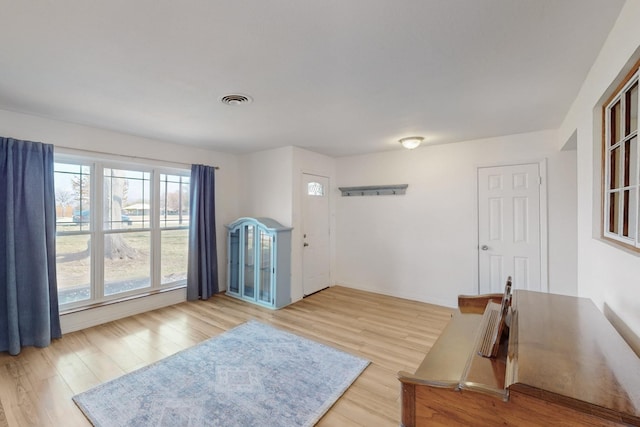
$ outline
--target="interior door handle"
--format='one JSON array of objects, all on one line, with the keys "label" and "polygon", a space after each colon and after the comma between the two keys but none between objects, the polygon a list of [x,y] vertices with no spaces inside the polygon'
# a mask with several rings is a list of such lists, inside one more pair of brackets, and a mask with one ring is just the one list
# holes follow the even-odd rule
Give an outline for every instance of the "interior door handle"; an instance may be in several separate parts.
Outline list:
[{"label": "interior door handle", "polygon": [[481,250],[485,251],[489,249],[490,248],[486,245],[482,245],[484,246],[481,246]]},{"label": "interior door handle", "polygon": [[304,242],[303,247],[307,247],[310,245],[308,243]]}]

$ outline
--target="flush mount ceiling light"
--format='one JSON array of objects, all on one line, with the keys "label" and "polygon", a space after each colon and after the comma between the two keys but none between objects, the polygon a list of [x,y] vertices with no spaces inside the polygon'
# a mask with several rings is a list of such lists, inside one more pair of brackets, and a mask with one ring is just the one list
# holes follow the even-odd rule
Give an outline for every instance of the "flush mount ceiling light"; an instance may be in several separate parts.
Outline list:
[{"label": "flush mount ceiling light", "polygon": [[238,94],[228,94],[220,98],[220,102],[226,105],[235,106],[241,105],[248,104],[252,102],[252,98],[246,95]]},{"label": "flush mount ceiling light", "polygon": [[411,136],[413,137],[408,137],[400,139],[399,141],[405,149],[414,149],[418,147],[424,139],[423,137],[417,136]]}]

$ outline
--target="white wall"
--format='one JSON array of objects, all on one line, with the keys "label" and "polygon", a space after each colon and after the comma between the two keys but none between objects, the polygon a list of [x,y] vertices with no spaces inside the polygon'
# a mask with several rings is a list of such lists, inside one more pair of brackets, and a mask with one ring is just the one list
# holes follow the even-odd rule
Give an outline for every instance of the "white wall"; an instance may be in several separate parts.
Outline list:
[{"label": "white wall", "polygon": [[576,204],[575,151],[561,152],[556,146],[557,136],[553,130],[533,133],[452,144],[422,147],[412,151],[403,150],[337,159],[337,186],[351,186],[385,184],[410,184],[405,196],[339,197],[336,202],[336,266],[335,279],[337,283],[385,294],[450,306],[457,306],[457,294],[477,294],[476,167],[481,166],[548,159],[549,251],[549,286],[551,293],[576,294]]},{"label": "white wall", "polygon": [[239,161],[240,181],[238,196],[239,206],[239,217],[269,217],[286,226],[292,226],[293,201],[292,196],[293,168],[293,147],[285,147],[276,149],[256,152],[241,156]]},{"label": "white wall", "polygon": [[[238,164],[236,156],[222,153],[147,139],[100,129],[23,114],[0,110],[0,136],[53,144],[58,151],[63,147],[74,149],[104,152],[122,156],[136,156],[157,159],[161,164],[192,163],[213,165],[221,167],[216,173],[216,234],[218,247],[219,281],[221,288],[225,289],[226,279],[226,235],[224,224],[230,222],[238,216]],[[129,303],[130,308],[111,310],[101,310],[100,316],[94,315],[94,320],[85,318],[71,321],[69,316],[63,316],[63,332],[67,332],[153,308],[153,303],[147,303],[141,306]],[[157,299],[160,306],[186,299],[182,291],[169,300],[165,296]]]},{"label": "white wall", "polygon": [[329,177],[332,186],[335,179],[335,159],[295,147],[289,146],[281,148],[252,153],[241,156],[240,161],[240,205],[239,216],[268,217],[272,218],[284,225],[293,227],[292,235],[291,274],[291,296],[293,303],[303,297],[302,278],[302,237],[300,232],[302,228],[301,183],[302,173],[310,173]]},{"label": "white wall", "polygon": [[601,217],[600,206],[601,108],[603,100],[610,95],[639,56],[640,34],[637,27],[640,20],[640,0],[628,0],[564,121],[560,129],[557,144],[561,145],[577,129],[578,171],[578,295],[591,298],[604,312],[640,355],[640,259],[640,255],[627,252],[604,242],[599,233]]}]

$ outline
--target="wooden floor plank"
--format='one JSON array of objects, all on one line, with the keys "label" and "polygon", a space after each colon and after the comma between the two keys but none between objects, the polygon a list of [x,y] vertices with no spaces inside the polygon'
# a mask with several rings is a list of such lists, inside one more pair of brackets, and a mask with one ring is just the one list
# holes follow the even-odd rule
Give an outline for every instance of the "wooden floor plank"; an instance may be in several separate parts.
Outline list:
[{"label": "wooden floor plank", "polygon": [[106,381],[154,362],[239,325],[251,318],[368,359],[372,363],[317,424],[322,427],[398,426],[400,422],[400,385],[395,375],[401,370],[414,371],[450,318],[453,309],[337,286],[329,288],[282,309],[274,311],[219,294],[205,301],[183,303],[65,335],[45,349],[26,348],[16,357],[0,352],[0,426],[90,426],[71,399],[73,395]]},{"label": "wooden floor plank", "polygon": [[8,421],[5,414],[3,405],[2,405],[0,401],[0,427],[7,427],[9,426]]}]

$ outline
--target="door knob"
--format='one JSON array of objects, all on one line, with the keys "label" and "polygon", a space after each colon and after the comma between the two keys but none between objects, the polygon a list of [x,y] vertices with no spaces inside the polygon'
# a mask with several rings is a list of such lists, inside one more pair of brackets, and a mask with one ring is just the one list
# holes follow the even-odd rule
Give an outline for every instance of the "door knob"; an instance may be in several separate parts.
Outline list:
[{"label": "door knob", "polygon": [[307,247],[310,245],[308,243],[304,242],[303,247]]},{"label": "door knob", "polygon": [[486,245],[482,245],[484,246],[481,246],[481,250],[485,251],[489,249],[490,248]]}]

